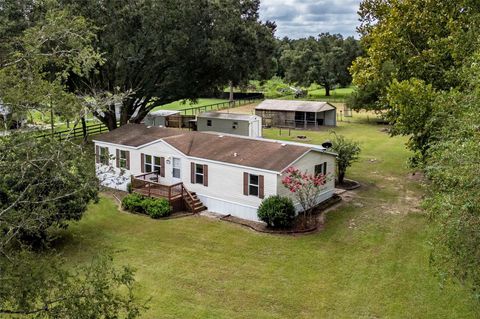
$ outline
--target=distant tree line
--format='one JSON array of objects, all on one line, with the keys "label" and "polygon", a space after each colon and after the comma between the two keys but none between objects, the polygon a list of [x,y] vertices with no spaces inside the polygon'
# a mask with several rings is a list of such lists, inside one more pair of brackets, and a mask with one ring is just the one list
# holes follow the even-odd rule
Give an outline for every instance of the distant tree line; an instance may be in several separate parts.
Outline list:
[{"label": "distant tree line", "polygon": [[355,59],[362,54],[362,49],[358,40],[351,37],[344,38],[341,34],[336,34],[322,33],[317,37],[312,37],[297,39],[284,38],[276,43],[278,46],[274,58],[277,64],[277,75],[284,78],[287,82],[307,87],[313,84],[318,84],[325,88],[326,96],[330,96],[330,91],[336,86],[345,87],[351,84],[352,80],[349,69]]}]

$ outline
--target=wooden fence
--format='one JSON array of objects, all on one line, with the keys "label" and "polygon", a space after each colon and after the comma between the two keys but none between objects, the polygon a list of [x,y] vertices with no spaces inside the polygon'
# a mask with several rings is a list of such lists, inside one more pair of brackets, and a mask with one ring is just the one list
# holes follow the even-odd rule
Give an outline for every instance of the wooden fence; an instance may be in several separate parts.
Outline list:
[{"label": "wooden fence", "polygon": [[202,106],[193,107],[181,110],[182,114],[185,115],[196,115],[203,112],[220,110],[237,107],[240,106],[250,104],[257,102],[263,98],[258,97],[258,98],[243,99],[241,100],[228,101]]},{"label": "wooden fence", "polygon": [[[65,130],[52,132],[48,131],[49,132],[44,131],[37,135],[35,135],[35,138],[40,138],[51,137],[55,138],[59,140],[83,138],[83,128],[80,126],[78,126],[73,128]],[[86,126],[87,136],[91,136],[99,134],[108,131],[108,128],[102,123],[97,124],[91,125]]]},{"label": "wooden fence", "polygon": [[[201,106],[193,107],[181,110],[182,114],[185,116],[194,116],[202,112],[226,109],[254,103],[259,101],[262,97],[257,97],[259,98],[254,98],[230,101],[223,102]],[[59,140],[83,138],[83,128],[80,126],[74,128],[60,131],[56,131],[53,133],[50,131],[43,131],[36,135],[35,134],[35,138],[53,137]],[[97,124],[87,126],[87,136],[91,136],[102,133],[108,131],[108,129],[102,122]]]}]

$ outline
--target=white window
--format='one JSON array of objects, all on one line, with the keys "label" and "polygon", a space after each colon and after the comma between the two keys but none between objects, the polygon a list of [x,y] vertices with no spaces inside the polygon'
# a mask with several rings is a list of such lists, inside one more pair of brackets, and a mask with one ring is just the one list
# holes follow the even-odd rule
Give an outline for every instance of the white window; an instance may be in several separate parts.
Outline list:
[{"label": "white window", "polygon": [[150,173],[153,172],[159,174],[160,174],[161,165],[160,164],[160,157],[159,157],[148,155],[145,154],[144,163],[144,170],[146,173]]},{"label": "white window", "polygon": [[100,163],[104,165],[109,165],[109,154],[108,147],[100,147]]},{"label": "white window", "polygon": [[174,178],[181,178],[181,162],[179,158],[173,158],[173,167],[172,174]]},{"label": "white window", "polygon": [[195,183],[198,184],[204,184],[204,166],[201,164],[195,164]]},{"label": "white window", "polygon": [[127,168],[127,151],[121,150],[119,152],[119,164],[120,168]]},{"label": "white window", "polygon": [[254,196],[259,196],[259,176],[257,175],[249,174],[248,187],[249,195]]},{"label": "white window", "polygon": [[316,165],[315,166],[315,176],[322,175],[326,175],[327,173],[327,162],[324,162],[324,163]]}]

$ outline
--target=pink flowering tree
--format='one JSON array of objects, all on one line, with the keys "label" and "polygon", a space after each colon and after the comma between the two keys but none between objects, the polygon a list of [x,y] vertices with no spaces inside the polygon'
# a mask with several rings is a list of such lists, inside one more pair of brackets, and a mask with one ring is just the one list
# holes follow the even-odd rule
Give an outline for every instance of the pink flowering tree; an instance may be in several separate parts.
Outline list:
[{"label": "pink flowering tree", "polygon": [[306,172],[301,172],[298,168],[290,167],[285,171],[285,175],[282,179],[282,184],[293,194],[300,204],[302,206],[304,217],[306,217],[310,215],[313,209],[317,204],[319,196],[327,180],[326,176],[322,174],[314,175],[316,174],[310,174]]}]

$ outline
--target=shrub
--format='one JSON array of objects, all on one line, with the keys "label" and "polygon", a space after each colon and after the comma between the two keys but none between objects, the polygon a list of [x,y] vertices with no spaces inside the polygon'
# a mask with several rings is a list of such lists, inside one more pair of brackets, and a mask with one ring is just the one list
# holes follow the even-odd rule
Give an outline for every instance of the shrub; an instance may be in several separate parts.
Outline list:
[{"label": "shrub", "polygon": [[171,212],[171,207],[168,201],[165,199],[145,198],[143,201],[142,205],[144,212],[150,216],[150,217],[155,219],[168,216]]},{"label": "shrub", "polygon": [[264,221],[269,226],[275,228],[283,228],[290,227],[294,220],[296,215],[294,206],[293,201],[289,198],[276,195],[277,196],[271,196],[263,200],[258,210],[257,214],[260,220]]},{"label": "shrub", "polygon": [[133,188],[132,189],[132,184],[130,183],[128,183],[126,187],[127,188],[127,192],[130,194],[132,194]]},{"label": "shrub", "polygon": [[124,197],[122,201],[122,205],[123,209],[133,212],[142,213],[144,212],[143,205],[144,197],[138,194],[134,193],[133,193]]}]

